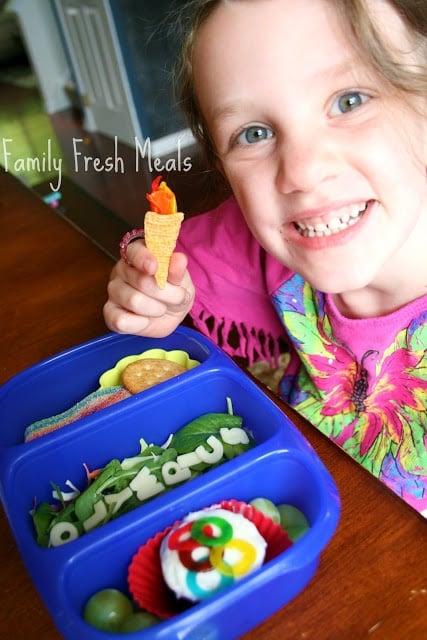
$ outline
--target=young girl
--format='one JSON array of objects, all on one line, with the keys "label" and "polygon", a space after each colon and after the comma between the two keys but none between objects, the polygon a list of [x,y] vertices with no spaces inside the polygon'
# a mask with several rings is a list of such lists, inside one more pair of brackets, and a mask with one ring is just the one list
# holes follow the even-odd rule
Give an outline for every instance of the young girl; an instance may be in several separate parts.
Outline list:
[{"label": "young girl", "polygon": [[284,399],[418,511],[427,517],[427,178],[427,3],[409,0],[196,0],[193,22],[184,45],[181,71],[182,103],[194,133],[229,184],[234,196],[215,210],[184,222],[178,253],[173,255],[166,290],[158,290],[153,277],[157,264],[140,239],[130,244],[111,274],[105,320],[111,330],[156,337],[172,332],[190,310],[197,327],[221,336],[224,347],[233,327],[241,340],[231,353],[277,357],[276,341],[283,335],[289,344],[290,361],[279,388]]}]

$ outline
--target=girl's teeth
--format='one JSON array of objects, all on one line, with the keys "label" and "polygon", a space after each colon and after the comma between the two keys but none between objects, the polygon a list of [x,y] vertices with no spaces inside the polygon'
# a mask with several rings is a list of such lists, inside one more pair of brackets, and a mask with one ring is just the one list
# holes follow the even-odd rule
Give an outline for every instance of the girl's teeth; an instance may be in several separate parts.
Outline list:
[{"label": "girl's teeth", "polygon": [[341,219],[335,218],[330,221],[328,225],[329,229],[333,232],[335,230],[339,230],[342,224],[344,224]]},{"label": "girl's teeth", "polygon": [[338,217],[332,219],[327,223],[308,224],[301,222],[295,223],[296,228],[302,236],[311,238],[318,237],[329,236],[338,233],[355,224],[359,221],[366,209],[367,205],[366,202],[363,206],[359,205],[355,205],[349,208]]}]

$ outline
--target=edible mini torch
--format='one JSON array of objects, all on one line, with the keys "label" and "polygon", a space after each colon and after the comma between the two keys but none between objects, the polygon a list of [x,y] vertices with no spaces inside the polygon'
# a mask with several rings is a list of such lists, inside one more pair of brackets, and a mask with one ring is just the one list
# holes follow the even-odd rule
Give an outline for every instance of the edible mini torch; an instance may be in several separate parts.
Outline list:
[{"label": "edible mini torch", "polygon": [[177,211],[177,207],[175,195],[172,191],[162,179],[159,175],[152,183],[152,191],[146,197],[150,204],[150,210],[145,214],[144,225],[145,242],[147,247],[154,255],[158,262],[158,268],[155,275],[156,281],[160,289],[164,289],[166,284],[170,260],[172,254],[175,248],[184,214]]}]

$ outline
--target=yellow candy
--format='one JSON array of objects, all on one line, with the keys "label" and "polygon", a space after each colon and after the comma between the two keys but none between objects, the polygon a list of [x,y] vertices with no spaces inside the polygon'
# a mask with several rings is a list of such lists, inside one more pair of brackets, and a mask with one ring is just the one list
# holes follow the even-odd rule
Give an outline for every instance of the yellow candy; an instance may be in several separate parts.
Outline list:
[{"label": "yellow candy", "polygon": [[[211,550],[209,558],[213,567],[225,576],[236,577],[242,576],[249,572],[256,559],[256,551],[254,546],[250,543],[246,541],[238,539],[232,539],[223,546],[214,548]],[[241,556],[240,560],[232,565],[225,562],[223,558],[224,554],[227,549],[235,549],[240,552]]]}]

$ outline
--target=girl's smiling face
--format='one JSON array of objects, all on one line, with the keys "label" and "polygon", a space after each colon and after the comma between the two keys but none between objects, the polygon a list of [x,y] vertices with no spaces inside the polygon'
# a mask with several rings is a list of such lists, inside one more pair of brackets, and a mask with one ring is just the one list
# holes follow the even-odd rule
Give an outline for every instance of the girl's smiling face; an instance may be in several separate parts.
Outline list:
[{"label": "girl's smiling face", "polygon": [[[325,0],[225,0],[200,29],[194,52],[194,77],[196,93],[204,119],[216,149],[219,166],[226,175],[251,230],[262,246],[276,258],[323,291],[341,294],[368,288],[384,292],[395,289],[398,278],[417,281],[408,299],[427,293],[427,262],[424,249],[427,236],[427,195],[426,172],[427,156],[426,105],[419,100],[417,112],[414,98],[400,96],[359,59],[331,3]],[[387,36],[401,52],[408,51],[408,40],[401,21],[384,0],[368,0]]]}]

